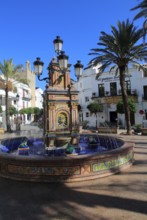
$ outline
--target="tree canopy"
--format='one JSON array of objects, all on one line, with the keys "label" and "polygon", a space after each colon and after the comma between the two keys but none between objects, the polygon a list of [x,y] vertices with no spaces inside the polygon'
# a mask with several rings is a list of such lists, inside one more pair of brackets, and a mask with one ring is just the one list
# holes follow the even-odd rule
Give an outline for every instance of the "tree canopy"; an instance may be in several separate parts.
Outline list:
[{"label": "tree canopy", "polygon": [[134,18],[134,20],[135,20],[142,17],[147,18],[147,0],[142,0],[139,4],[132,8],[131,10],[135,10],[139,9],[139,11]]},{"label": "tree canopy", "polygon": [[137,61],[147,60],[147,46],[141,43],[139,44],[138,42],[143,35],[143,30],[138,28],[132,23],[127,19],[127,20],[122,22],[118,21],[117,26],[118,27],[112,26],[111,27],[111,34],[108,34],[102,31],[99,40],[98,45],[101,47],[91,49],[92,52],[88,54],[96,56],[89,62],[94,64],[95,65],[100,64],[99,70],[101,74],[107,67],[111,67],[110,71],[114,70],[116,74],[120,74],[120,69],[122,66],[126,72],[128,69],[128,64],[130,63],[137,64],[140,68],[144,69],[144,67]]},{"label": "tree canopy", "polygon": [[[128,104],[130,113],[135,113],[136,112],[136,108],[134,100],[130,99],[128,99]],[[125,113],[124,109],[124,105],[122,100],[120,100],[117,104],[117,112],[121,114],[124,114]]]},{"label": "tree canopy", "polygon": [[10,115],[14,115],[18,113],[17,109],[13,106],[10,106],[9,109],[9,113]]},{"label": "tree canopy", "polygon": [[147,31],[147,0],[142,0],[139,4],[131,9],[132,10],[138,10],[139,8],[139,11],[134,18],[134,20],[136,20],[140,18],[145,18],[144,22],[143,23],[143,30],[144,34],[143,35],[143,40],[145,44],[145,38]]},{"label": "tree canopy", "polygon": [[103,112],[103,105],[97,102],[91,102],[87,107],[90,112],[94,114],[96,114],[100,112]]},{"label": "tree canopy", "polygon": [[42,109],[40,109],[37,107],[31,107],[27,108],[24,108],[19,111],[20,114],[34,114],[38,115],[42,114]]}]

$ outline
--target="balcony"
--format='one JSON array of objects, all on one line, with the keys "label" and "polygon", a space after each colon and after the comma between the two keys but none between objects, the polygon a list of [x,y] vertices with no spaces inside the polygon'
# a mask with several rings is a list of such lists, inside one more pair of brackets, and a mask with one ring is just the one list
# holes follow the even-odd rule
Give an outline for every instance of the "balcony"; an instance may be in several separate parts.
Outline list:
[{"label": "balcony", "polygon": [[[105,92],[105,95],[101,96],[92,96],[93,101],[94,100],[98,100],[102,103],[110,104],[112,103],[117,104],[121,99],[122,101],[122,98],[121,91],[119,90],[116,95],[112,95],[108,92]],[[130,91],[129,89],[128,93],[128,97],[134,100],[134,102],[137,102],[137,92],[134,90]],[[146,99],[147,101],[147,96]]]},{"label": "balcony", "polygon": [[22,99],[22,100],[27,101],[31,100],[31,94],[30,93],[26,93],[26,95],[24,92]]}]

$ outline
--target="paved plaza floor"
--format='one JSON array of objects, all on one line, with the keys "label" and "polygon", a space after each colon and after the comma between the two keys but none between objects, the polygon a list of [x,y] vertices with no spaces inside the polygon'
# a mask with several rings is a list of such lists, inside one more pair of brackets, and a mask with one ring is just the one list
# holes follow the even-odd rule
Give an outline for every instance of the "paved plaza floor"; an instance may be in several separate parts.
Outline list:
[{"label": "paved plaza floor", "polygon": [[[32,183],[9,180],[0,178],[0,220],[74,220],[147,220],[147,136],[140,136],[134,135],[130,136],[118,134],[118,137],[127,141],[131,141],[135,143],[135,160],[134,165],[118,174],[96,180],[74,183],[59,184],[43,183]],[[4,136],[0,135],[0,139]]]}]

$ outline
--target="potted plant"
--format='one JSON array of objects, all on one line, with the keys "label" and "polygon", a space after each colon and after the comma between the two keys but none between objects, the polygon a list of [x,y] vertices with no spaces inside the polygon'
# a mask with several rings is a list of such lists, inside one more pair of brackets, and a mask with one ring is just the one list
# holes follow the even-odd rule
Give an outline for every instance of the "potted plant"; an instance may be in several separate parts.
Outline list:
[{"label": "potted plant", "polygon": [[142,125],[140,124],[136,124],[134,127],[134,132],[137,133],[141,133],[142,131],[141,127],[142,129]]}]

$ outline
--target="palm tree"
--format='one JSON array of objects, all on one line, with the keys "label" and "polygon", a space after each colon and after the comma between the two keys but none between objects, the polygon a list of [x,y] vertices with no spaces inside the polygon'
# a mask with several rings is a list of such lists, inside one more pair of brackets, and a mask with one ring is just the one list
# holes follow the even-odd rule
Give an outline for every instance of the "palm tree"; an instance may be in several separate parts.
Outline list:
[{"label": "palm tree", "polygon": [[120,84],[122,92],[122,97],[125,109],[125,117],[127,129],[127,134],[131,134],[131,129],[130,116],[128,104],[128,98],[126,86],[125,81],[125,74],[128,68],[129,63],[133,63],[137,65],[142,69],[144,69],[143,65],[139,64],[138,61],[140,61],[144,60],[147,56],[147,46],[143,44],[139,44],[137,45],[138,40],[142,37],[143,33],[142,29],[138,29],[127,19],[128,20],[122,22],[118,21],[117,27],[111,26],[111,30],[112,34],[106,34],[105,32],[101,32],[100,41],[98,44],[101,48],[91,49],[93,52],[89,54],[91,55],[95,55],[95,59],[94,57],[90,62],[90,64],[92,63],[95,65],[102,63],[101,64],[100,68],[99,66],[100,73],[104,72],[104,71],[107,67],[111,67],[110,70],[115,70],[117,75],[118,73],[119,75]]},{"label": "palm tree", "polygon": [[15,78],[16,74],[17,72],[18,74],[18,69],[19,71],[22,66],[23,65],[20,65],[14,66],[13,61],[12,63],[12,59],[8,59],[10,60],[4,60],[2,65],[2,63],[0,63],[0,69],[2,76],[3,74],[4,80],[4,84],[5,84],[3,88],[4,88],[5,92],[5,96],[6,110],[6,120],[7,132],[10,132],[11,130],[9,115],[9,101],[8,94],[10,87],[9,89],[10,81],[10,80]]},{"label": "palm tree", "polygon": [[143,28],[144,32],[143,39],[145,43],[145,38],[147,31],[147,0],[142,0],[138,5],[131,9],[131,10],[135,10],[139,9],[140,10],[136,15],[134,18],[134,20],[144,17],[142,18],[145,18],[145,20],[143,24]]}]

